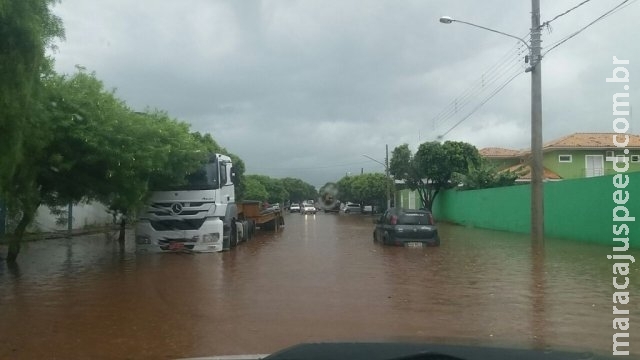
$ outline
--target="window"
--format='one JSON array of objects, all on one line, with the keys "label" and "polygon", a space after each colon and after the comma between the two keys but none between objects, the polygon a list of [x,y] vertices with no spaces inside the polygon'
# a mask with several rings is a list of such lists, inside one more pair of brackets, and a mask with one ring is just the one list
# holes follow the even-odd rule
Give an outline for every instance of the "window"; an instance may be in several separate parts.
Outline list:
[{"label": "window", "polygon": [[399,224],[406,225],[430,225],[429,217],[427,213],[405,213],[400,216]]},{"label": "window", "polygon": [[631,162],[638,163],[636,162],[640,162],[640,155],[631,155],[630,158],[631,158]]},{"label": "window", "polygon": [[227,185],[227,168],[226,163],[222,162],[220,164],[220,182],[221,186],[223,186]]},{"label": "window", "polygon": [[572,162],[572,155],[559,155],[558,160],[559,162],[563,162],[568,163]]}]

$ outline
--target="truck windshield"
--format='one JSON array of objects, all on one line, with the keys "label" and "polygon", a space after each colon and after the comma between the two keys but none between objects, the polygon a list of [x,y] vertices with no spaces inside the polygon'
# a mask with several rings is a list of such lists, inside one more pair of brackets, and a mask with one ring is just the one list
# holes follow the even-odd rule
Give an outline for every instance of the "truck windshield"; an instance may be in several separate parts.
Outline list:
[{"label": "truck windshield", "polygon": [[172,186],[167,190],[185,191],[194,190],[210,190],[219,188],[219,182],[217,162],[211,162],[204,165],[197,171],[186,176],[186,183],[182,185]]}]

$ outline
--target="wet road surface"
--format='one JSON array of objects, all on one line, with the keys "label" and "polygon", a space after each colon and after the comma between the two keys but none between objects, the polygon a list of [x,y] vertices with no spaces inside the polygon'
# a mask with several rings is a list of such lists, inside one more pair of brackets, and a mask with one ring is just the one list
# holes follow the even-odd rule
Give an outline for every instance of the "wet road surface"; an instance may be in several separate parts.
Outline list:
[{"label": "wet road surface", "polygon": [[[95,359],[130,359],[195,357],[228,354],[269,353],[297,343],[315,341],[391,340],[526,347],[569,347],[607,354],[611,352],[612,326],[612,279],[609,247],[548,239],[545,254],[533,256],[528,236],[440,224],[442,247],[419,249],[383,247],[373,243],[371,216],[324,214],[315,215],[286,215],[286,228],[277,233],[259,232],[256,238],[229,252],[214,254],[135,254],[132,238],[124,251],[103,235],[29,243],[24,248],[16,268],[0,262],[0,358]],[[633,327],[639,320],[635,295],[640,288],[640,269],[635,263],[630,273],[631,351],[639,355],[640,331]],[[635,257],[640,260],[640,251],[629,251]]]}]

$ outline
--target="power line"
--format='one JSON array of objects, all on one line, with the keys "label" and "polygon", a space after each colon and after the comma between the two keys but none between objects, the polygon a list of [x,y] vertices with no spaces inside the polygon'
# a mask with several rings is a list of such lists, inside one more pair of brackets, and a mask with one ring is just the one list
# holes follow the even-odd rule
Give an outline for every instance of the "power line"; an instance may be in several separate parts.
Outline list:
[{"label": "power line", "polygon": [[[443,124],[449,118],[464,108],[469,101],[480,92],[486,90],[486,86],[500,71],[504,69],[504,65],[510,61],[514,61],[513,52],[521,50],[521,44],[517,44],[516,48],[510,50],[498,61],[487,70],[469,87],[448,104],[441,112],[431,119],[434,128],[435,128]],[[510,59],[504,59],[510,56]]]},{"label": "power line", "polygon": [[569,13],[574,10],[592,0],[586,0],[584,1],[583,1],[577,5],[567,10],[562,13],[557,15],[550,20],[548,21],[543,22],[540,26],[540,28],[547,26],[552,22],[561,17]]},{"label": "power line", "polygon": [[[434,129],[443,125],[455,115],[464,109],[470,103],[481,94],[489,89],[491,84],[495,82],[502,77],[513,67],[514,61],[518,64],[522,64],[522,55],[528,49],[524,49],[522,43],[518,42],[513,48],[508,51],[495,63],[488,69],[469,87],[448,104],[444,109],[431,119]],[[529,33],[523,36],[527,37]]]},{"label": "power line", "polygon": [[[516,61],[518,62],[513,62],[507,66],[503,67],[500,72],[491,78],[484,84],[483,88],[478,91],[465,99],[461,99],[462,103],[459,109],[457,109],[453,112],[446,116],[439,125],[440,127],[446,123],[465,108],[467,104],[474,102],[480,96],[484,93],[490,93],[495,90],[494,84],[502,80],[505,76],[509,76],[513,71],[512,70],[516,67],[523,67],[521,61]],[[518,71],[522,71],[522,69]]]},{"label": "power line", "polygon": [[524,72],[519,71],[514,74],[511,78],[504,83],[497,89],[479,104],[468,114],[460,120],[453,126],[439,137],[440,138],[444,137],[472,115],[479,109],[487,102],[503,89],[511,82],[520,75],[524,73]]},{"label": "power line", "polygon": [[576,36],[583,31],[597,22],[601,20],[620,8],[620,7],[624,5],[631,0],[624,0],[613,8],[583,27],[565,38],[555,43],[543,54],[543,56],[564,43],[570,39]]}]

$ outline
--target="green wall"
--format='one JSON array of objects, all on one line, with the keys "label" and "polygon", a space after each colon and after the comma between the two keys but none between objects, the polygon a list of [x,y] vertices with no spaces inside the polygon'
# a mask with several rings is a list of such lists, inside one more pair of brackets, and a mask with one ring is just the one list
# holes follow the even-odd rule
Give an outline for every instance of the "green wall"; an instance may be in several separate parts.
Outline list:
[{"label": "green wall", "polygon": [[[616,205],[613,200],[613,193],[616,189],[612,182],[613,176],[601,176],[589,178],[544,183],[545,221],[545,235],[549,237],[570,239],[612,245],[613,209]],[[510,187],[465,191],[448,190],[439,194],[433,208],[434,216],[438,219],[475,227],[526,233],[530,232],[530,185],[520,185]],[[640,173],[626,173],[629,177],[629,182],[625,190],[629,191],[629,201],[624,205],[629,209],[631,217],[638,217],[635,222],[627,223],[630,228],[629,236],[633,247],[640,248],[640,187]]]}]

